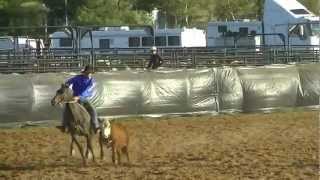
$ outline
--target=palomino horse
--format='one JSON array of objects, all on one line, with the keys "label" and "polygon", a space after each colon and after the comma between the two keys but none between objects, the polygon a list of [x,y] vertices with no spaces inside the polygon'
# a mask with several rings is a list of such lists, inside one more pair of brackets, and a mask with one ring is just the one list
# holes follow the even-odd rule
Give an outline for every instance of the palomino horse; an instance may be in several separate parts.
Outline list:
[{"label": "palomino horse", "polygon": [[[95,158],[93,150],[92,139],[94,132],[90,121],[91,117],[87,111],[82,105],[77,102],[73,101],[73,93],[72,89],[67,86],[66,84],[62,84],[60,89],[57,90],[56,94],[51,101],[52,106],[59,104],[66,103],[64,117],[67,122],[67,127],[72,139],[70,152],[72,153],[73,147],[73,143],[76,144],[80,152],[84,165],[88,164],[87,163],[87,157],[90,151],[92,155],[93,160],[95,163]],[[78,140],[78,136],[84,136],[86,139],[87,151],[85,156],[84,151]]]}]

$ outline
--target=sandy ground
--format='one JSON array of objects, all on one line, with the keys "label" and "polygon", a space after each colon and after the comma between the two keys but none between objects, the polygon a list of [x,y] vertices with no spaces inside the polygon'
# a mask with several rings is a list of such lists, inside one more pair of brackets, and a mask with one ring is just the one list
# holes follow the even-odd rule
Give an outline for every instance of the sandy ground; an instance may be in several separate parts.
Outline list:
[{"label": "sandy ground", "polygon": [[39,127],[15,129],[0,129],[0,179],[108,179],[181,179],[185,180],[190,179],[224,179],[228,180],[237,179],[296,179],[315,180],[319,179],[319,112],[313,111],[302,111],[296,112],[282,112],[267,114],[246,114],[211,116],[177,117],[168,117],[153,119],[144,118],[136,119],[126,119],[118,121],[128,128],[130,136],[130,150],[131,163],[115,167],[111,162],[110,150],[106,150],[106,157],[103,161],[99,160],[96,164],[90,161],[88,167],[83,167],[78,152],[75,157],[68,156],[70,137],[51,127]]}]

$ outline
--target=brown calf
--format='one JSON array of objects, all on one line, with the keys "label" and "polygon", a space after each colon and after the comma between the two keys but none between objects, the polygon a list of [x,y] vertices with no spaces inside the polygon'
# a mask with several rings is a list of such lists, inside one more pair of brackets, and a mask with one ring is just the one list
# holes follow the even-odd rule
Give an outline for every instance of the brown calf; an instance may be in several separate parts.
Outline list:
[{"label": "brown calf", "polygon": [[100,143],[100,151],[101,159],[105,158],[104,157],[103,145],[105,144],[108,149],[111,145],[112,151],[112,162],[117,165],[121,163],[121,154],[125,153],[127,160],[129,164],[128,146],[129,141],[129,137],[126,128],[122,125],[118,123],[111,122],[108,120],[103,120],[101,123],[101,128],[99,141]]}]

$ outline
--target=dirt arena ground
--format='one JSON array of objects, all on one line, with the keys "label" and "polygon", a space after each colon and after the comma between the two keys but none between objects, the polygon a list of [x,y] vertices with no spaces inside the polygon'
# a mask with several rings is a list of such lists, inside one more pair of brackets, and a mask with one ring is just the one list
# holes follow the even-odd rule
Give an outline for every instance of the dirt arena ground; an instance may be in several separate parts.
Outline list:
[{"label": "dirt arena ground", "polygon": [[124,120],[118,121],[128,128],[130,136],[130,149],[131,163],[116,167],[112,165],[109,150],[105,152],[107,157],[103,161],[99,160],[96,164],[90,161],[88,167],[83,167],[78,153],[74,158],[68,155],[70,137],[51,127],[38,127],[15,129],[0,129],[0,179],[55,179],[59,180],[66,179],[105,179],[137,180],[144,179],[148,180],[157,179],[180,179],[185,180],[192,179],[196,180],[207,179],[217,180],[250,179],[292,179],[319,180],[319,112],[298,110],[298,112],[280,112],[268,114],[243,114],[233,115],[178,117],[167,117],[151,120],[147,118]]}]

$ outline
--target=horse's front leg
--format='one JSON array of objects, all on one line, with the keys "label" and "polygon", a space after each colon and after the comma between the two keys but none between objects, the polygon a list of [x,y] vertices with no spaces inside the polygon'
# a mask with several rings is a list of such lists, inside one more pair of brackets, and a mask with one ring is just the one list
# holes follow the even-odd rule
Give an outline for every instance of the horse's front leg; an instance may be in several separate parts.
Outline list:
[{"label": "horse's front leg", "polygon": [[74,144],[74,140],[75,139],[71,138],[70,151],[70,156],[74,156],[75,155]]},{"label": "horse's front leg", "polygon": [[100,152],[100,157],[102,161],[104,159],[104,155],[103,144],[104,146],[103,141],[103,136],[100,132],[99,136],[99,140]]},{"label": "horse's front leg", "polygon": [[85,157],[84,152],[82,147],[76,138],[74,134],[70,135],[72,136],[72,140],[74,141],[78,148],[81,155],[83,161],[83,165],[86,166],[87,165],[87,161]]}]

